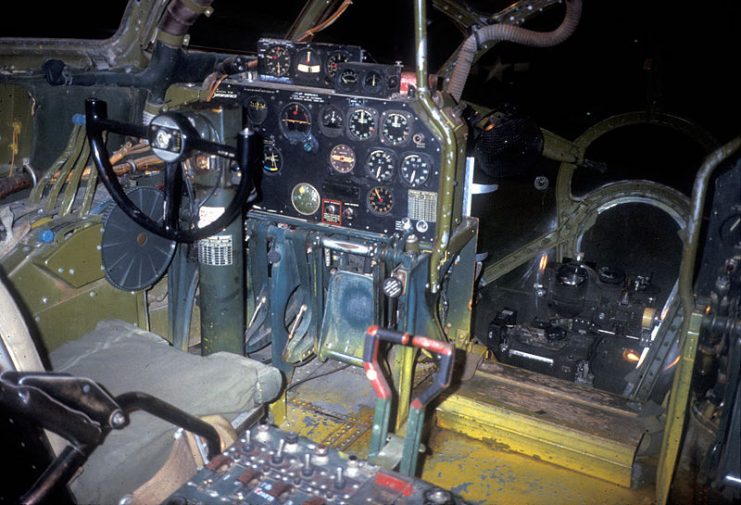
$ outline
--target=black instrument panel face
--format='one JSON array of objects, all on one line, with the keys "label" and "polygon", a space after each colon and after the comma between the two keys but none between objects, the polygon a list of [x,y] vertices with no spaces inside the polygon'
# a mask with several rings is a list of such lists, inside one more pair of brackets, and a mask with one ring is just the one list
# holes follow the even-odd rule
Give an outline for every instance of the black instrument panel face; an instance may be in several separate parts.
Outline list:
[{"label": "black instrument panel face", "polygon": [[439,141],[417,115],[413,101],[406,98],[378,99],[339,95],[330,90],[268,84],[262,81],[236,82],[224,81],[216,94],[216,101],[227,97],[236,98],[243,107],[246,123],[260,132],[264,140],[263,165],[258,182],[260,195],[253,208],[276,214],[300,218],[312,222],[386,234],[410,228],[423,241],[428,242],[434,239],[441,156]]},{"label": "black instrument panel face", "polygon": [[292,84],[309,85],[315,87],[333,87],[335,82],[340,65],[346,62],[362,62],[364,57],[363,50],[357,46],[343,46],[319,43],[301,43],[276,39],[259,39],[258,44],[258,72],[262,80]]}]

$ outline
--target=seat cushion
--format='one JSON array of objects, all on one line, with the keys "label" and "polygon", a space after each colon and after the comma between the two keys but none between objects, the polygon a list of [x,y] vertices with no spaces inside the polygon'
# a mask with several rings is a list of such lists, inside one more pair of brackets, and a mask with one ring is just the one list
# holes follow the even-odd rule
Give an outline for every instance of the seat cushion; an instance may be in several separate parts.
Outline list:
[{"label": "seat cushion", "polygon": [[[274,400],[279,394],[282,384],[280,372],[273,367],[230,353],[216,353],[206,357],[189,354],[172,348],[160,337],[122,321],[103,321],[90,333],[73,342],[66,343],[50,354],[53,371],[91,378],[101,384],[113,395],[134,391],[146,392],[196,416],[219,414],[229,419],[260,404]],[[136,412],[131,415],[130,425],[119,431],[113,431],[102,446],[95,450],[79,477],[72,482],[71,488],[80,503],[114,503],[150,478],[165,461],[172,443],[173,426],[144,412]]]}]

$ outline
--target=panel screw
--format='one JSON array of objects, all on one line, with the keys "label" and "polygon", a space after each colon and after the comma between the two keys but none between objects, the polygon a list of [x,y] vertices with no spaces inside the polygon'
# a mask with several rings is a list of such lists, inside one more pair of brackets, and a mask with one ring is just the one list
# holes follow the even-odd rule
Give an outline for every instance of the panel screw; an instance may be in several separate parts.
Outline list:
[{"label": "panel screw", "polygon": [[115,428],[119,428],[124,426],[126,422],[126,419],[124,415],[121,411],[117,411],[112,414],[110,421],[111,425]]}]

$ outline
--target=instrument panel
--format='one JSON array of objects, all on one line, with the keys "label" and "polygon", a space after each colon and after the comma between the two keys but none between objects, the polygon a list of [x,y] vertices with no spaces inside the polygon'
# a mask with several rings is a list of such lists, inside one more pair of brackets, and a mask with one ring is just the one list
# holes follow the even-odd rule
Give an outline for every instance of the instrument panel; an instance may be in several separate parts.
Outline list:
[{"label": "instrument panel", "polygon": [[[389,97],[360,96],[344,92],[337,73],[332,89],[277,82],[260,74],[259,79],[224,80],[215,94],[214,101],[235,101],[243,107],[245,123],[260,132],[264,140],[264,157],[258,184],[259,197],[254,206],[256,210],[297,218],[329,226],[356,229],[386,234],[410,229],[425,243],[433,240],[435,228],[441,152],[439,141],[418,115],[418,105],[414,98],[395,92]],[[271,71],[275,73],[289,67],[298,69],[298,64],[313,65],[303,47],[290,46],[291,64],[277,60]],[[332,51],[344,51],[340,46],[316,54],[320,73],[326,72]],[[278,47],[289,48],[271,39],[264,54],[282,54]],[[388,77],[401,67],[394,65],[376,73]],[[342,62],[336,69],[341,73],[349,63]],[[373,64],[366,71],[366,75],[382,65]],[[296,75],[290,69],[284,77],[294,79]]]},{"label": "instrument panel", "polygon": [[294,84],[303,84],[318,87],[333,87],[341,64],[347,62],[362,62],[365,56],[363,50],[357,46],[338,45],[318,43],[300,43],[284,40],[263,38],[258,41],[258,70],[261,80]]}]

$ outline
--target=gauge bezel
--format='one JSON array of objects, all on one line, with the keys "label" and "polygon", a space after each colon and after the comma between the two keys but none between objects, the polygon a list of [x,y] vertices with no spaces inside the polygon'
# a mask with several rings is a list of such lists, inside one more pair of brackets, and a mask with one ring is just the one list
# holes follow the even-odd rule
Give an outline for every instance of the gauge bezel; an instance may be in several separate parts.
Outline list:
[{"label": "gauge bezel", "polygon": [[[317,213],[321,207],[321,201],[322,203],[321,195],[317,189],[311,184],[307,182],[299,182],[292,189],[290,194],[290,198],[291,204],[295,211],[304,216],[311,216]],[[312,192],[316,195],[316,207],[313,211],[309,212],[305,212],[299,209],[295,203],[296,197],[296,191],[302,186],[310,188]]]},{"label": "gauge bezel", "polygon": [[[252,125],[257,126],[262,125],[267,118],[269,114],[269,105],[267,100],[263,96],[257,95],[249,95],[243,103],[247,111],[247,117],[251,120]],[[259,119],[256,119],[252,112],[256,110],[250,107],[250,103],[255,100],[260,100],[265,106],[263,110],[259,112]]]},{"label": "gauge bezel", "polygon": [[[265,143],[263,147],[263,173],[267,175],[272,176],[277,175],[281,171],[282,167],[283,159],[283,155],[280,149],[275,145],[271,143]],[[268,150],[272,150],[278,157],[279,161],[277,164],[277,169],[274,171],[268,170],[265,165],[265,162]]]},{"label": "gauge bezel", "polygon": [[[313,79],[322,75],[323,70],[322,57],[322,52],[314,47],[308,46],[296,51],[294,58],[294,70],[297,77],[300,76],[306,78]],[[312,68],[316,67],[318,69],[314,72],[308,72],[300,69],[301,64],[301,55],[307,53],[313,53],[316,63]]]},{"label": "gauge bezel", "polygon": [[[344,134],[346,127],[346,116],[339,107],[333,104],[329,104],[320,109],[319,114],[319,125],[321,133],[328,137],[338,137]],[[325,113],[331,109],[335,109],[341,121],[341,125],[337,128],[332,128],[325,125],[324,120]]]},{"label": "gauge bezel", "polygon": [[[293,60],[290,48],[286,45],[279,44],[277,45],[273,45],[266,49],[264,60],[264,69],[269,76],[280,78],[285,78],[289,76],[293,64]],[[287,65],[285,67],[285,71],[281,73],[277,73],[271,70],[269,61],[269,57],[272,52],[281,49],[284,51],[284,55],[288,61]]]},{"label": "gauge bezel", "polygon": [[[292,143],[302,142],[311,137],[313,122],[310,107],[300,102],[294,101],[288,103],[282,107],[278,119],[279,127],[284,137]],[[296,105],[304,110],[308,118],[308,130],[305,132],[298,132],[289,130],[287,126],[284,123],[284,115],[291,107]]]},{"label": "gauge bezel", "polygon": [[[412,114],[406,111],[394,109],[390,109],[383,112],[380,119],[378,128],[380,141],[386,145],[397,147],[401,147],[406,146],[410,142],[414,132],[413,123],[414,125],[414,118]],[[384,132],[384,127],[386,120],[393,114],[397,114],[405,117],[407,124],[407,133],[404,138],[399,142],[395,142],[388,137]]]},{"label": "gauge bezel", "polygon": [[[375,181],[382,183],[388,183],[392,181],[396,173],[399,161],[397,154],[393,150],[383,147],[373,147],[368,150],[365,158],[364,165],[366,175]],[[390,174],[386,177],[377,177],[371,167],[371,158],[376,152],[380,152],[387,156],[390,163]]]},{"label": "gauge bezel", "polygon": [[[412,188],[419,188],[425,186],[434,172],[434,164],[432,158],[427,153],[421,152],[404,152],[399,163],[399,175],[404,184]],[[416,156],[428,164],[428,169],[427,174],[422,182],[418,184],[415,184],[406,177],[404,171],[404,163],[410,156]]]},{"label": "gauge bezel", "polygon": [[[361,80],[362,78],[361,74],[356,70],[352,68],[346,68],[336,74],[335,79],[337,89],[343,92],[351,92],[359,88],[362,84]],[[345,75],[349,75],[354,73],[354,80],[350,82],[346,82],[344,78]]]},{"label": "gauge bezel", "polygon": [[[377,137],[378,129],[378,112],[376,109],[369,107],[354,107],[349,109],[346,115],[346,130],[348,137],[354,140],[362,142],[372,140]],[[355,134],[352,130],[352,119],[353,115],[361,111],[364,111],[370,113],[373,124],[367,137],[361,137]]]},{"label": "gauge bezel", "polygon": [[[367,193],[366,196],[366,207],[368,211],[372,214],[376,216],[383,217],[389,216],[393,209],[395,204],[393,192],[391,188],[387,186],[382,186],[380,185],[372,187]],[[375,190],[382,190],[389,196],[390,200],[389,206],[387,210],[383,211],[379,211],[373,208],[371,201],[371,197]]]},{"label": "gauge bezel", "polygon": [[[362,88],[368,93],[372,95],[377,95],[383,91],[385,82],[384,76],[379,72],[375,70],[368,70],[362,77]],[[374,76],[378,78],[378,82],[374,85],[369,83],[369,79]]]},{"label": "gauge bezel", "polygon": [[[357,156],[354,150],[350,145],[346,144],[338,144],[333,146],[330,152],[329,162],[332,169],[334,173],[345,175],[353,172],[354,169],[357,164]],[[335,151],[344,148],[349,150],[351,154],[352,160],[350,168],[345,170],[344,167],[341,169],[337,167],[333,161],[332,157],[335,153]]]},{"label": "gauge bezel", "polygon": [[[334,50],[328,54],[324,65],[324,69],[327,76],[331,79],[335,78],[339,69],[339,66],[341,63],[348,62],[352,59],[352,55],[348,51],[342,50]],[[346,59],[339,61],[335,61],[336,68],[333,72],[330,68],[331,60],[339,55],[343,56]]]}]

